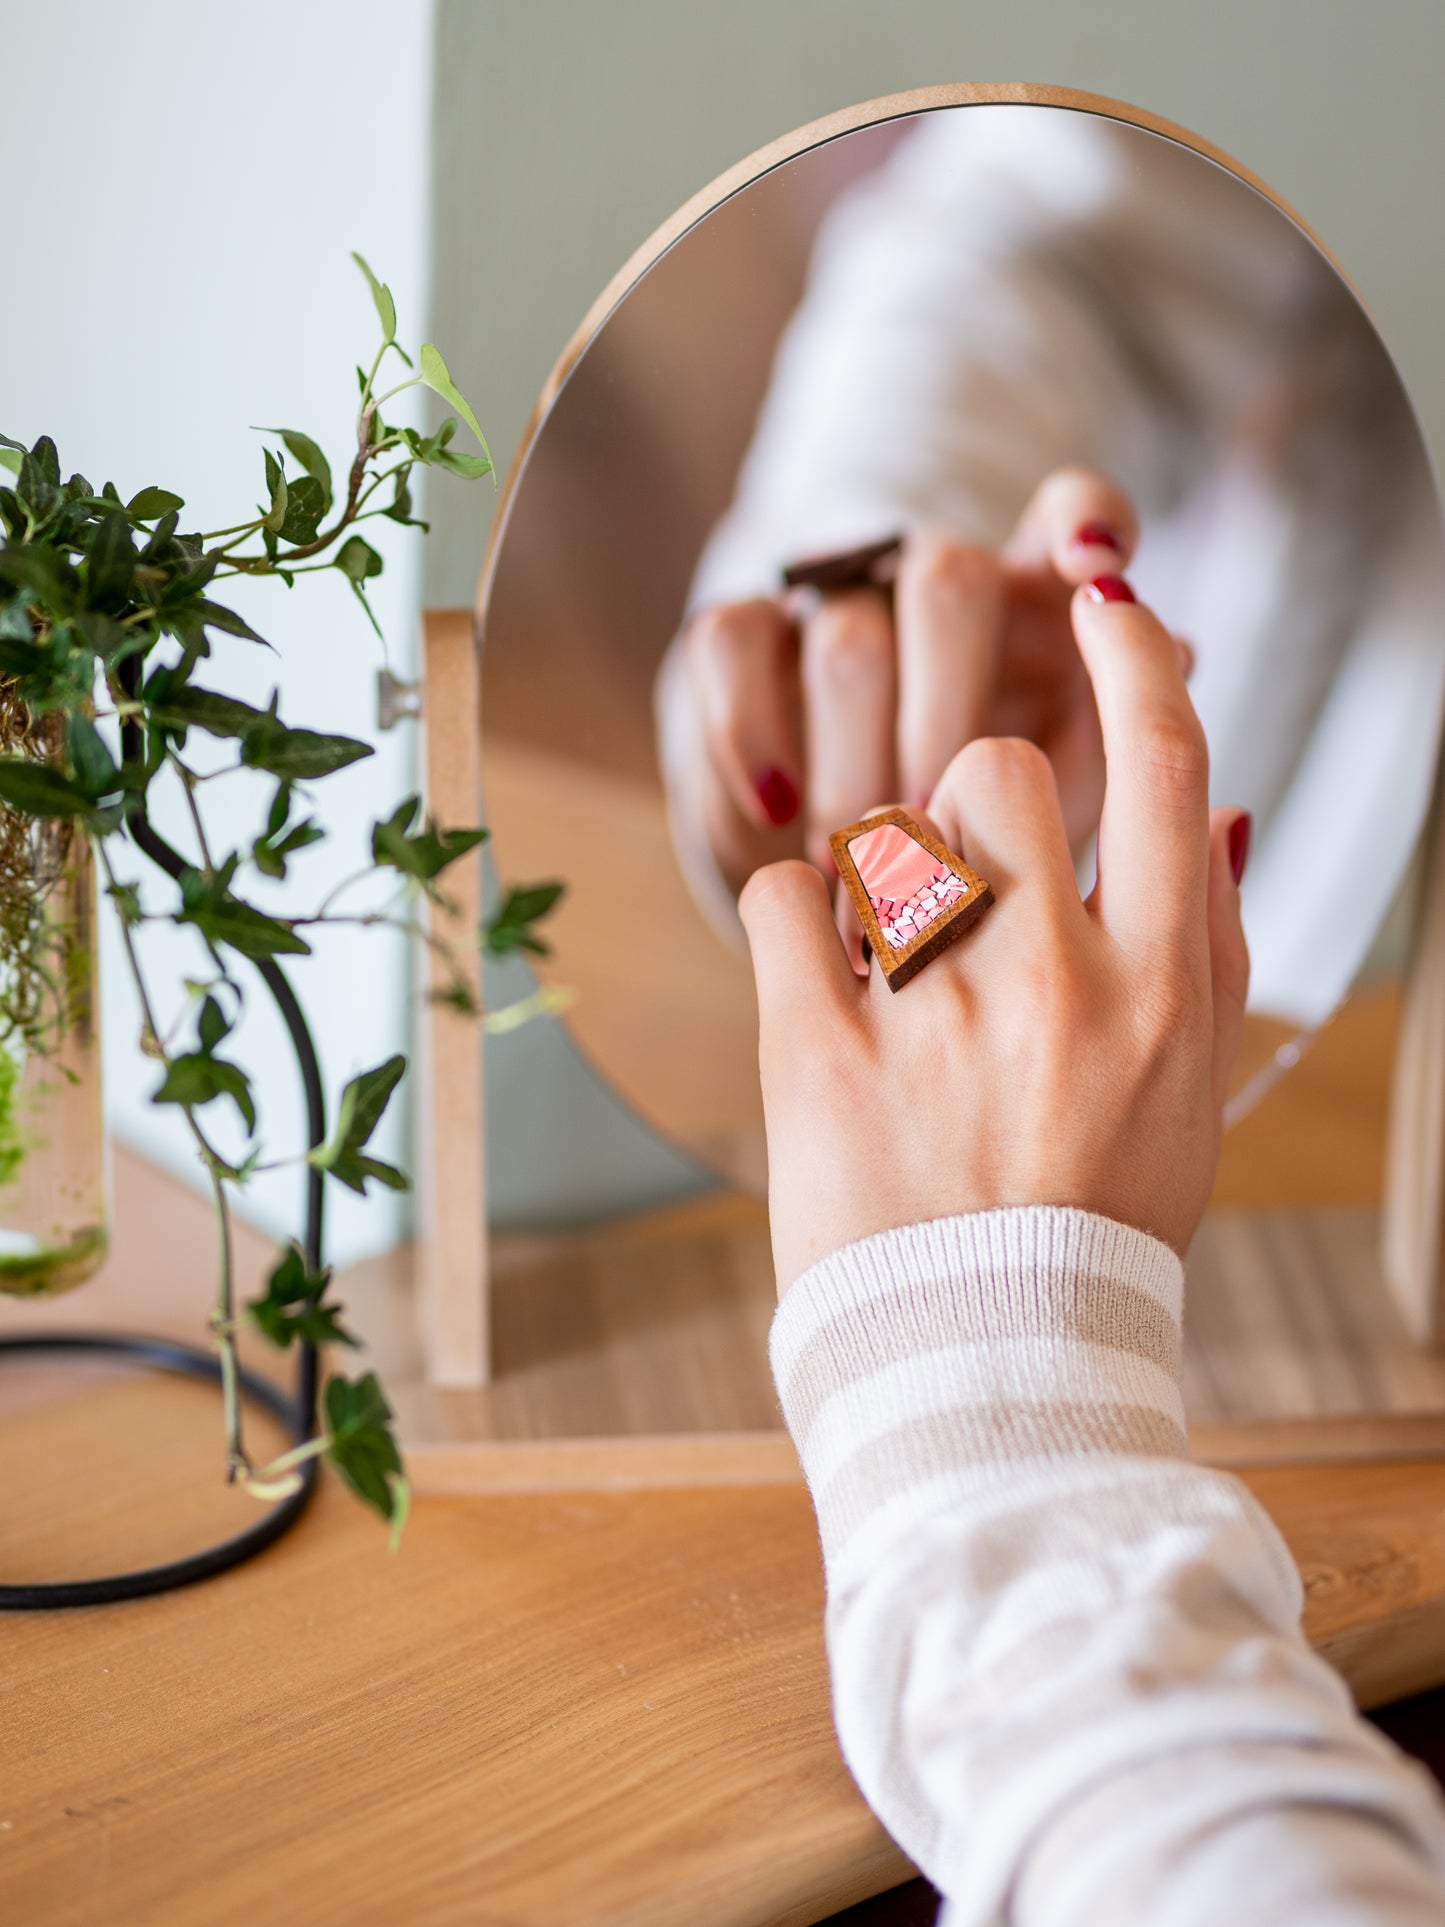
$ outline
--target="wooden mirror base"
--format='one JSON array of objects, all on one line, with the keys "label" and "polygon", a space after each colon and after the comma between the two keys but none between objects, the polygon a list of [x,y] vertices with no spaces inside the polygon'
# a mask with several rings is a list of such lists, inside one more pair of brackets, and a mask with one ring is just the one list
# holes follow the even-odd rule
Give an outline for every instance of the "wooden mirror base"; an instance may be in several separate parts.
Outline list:
[{"label": "wooden mirror base", "polygon": [[[414,1345],[410,1374],[399,1351],[381,1362],[402,1424],[408,1469],[419,1495],[555,1494],[687,1487],[778,1488],[801,1478],[764,1363],[771,1303],[764,1212],[755,1202],[720,1197],[560,1238],[500,1238],[493,1247],[494,1382],[480,1390],[442,1390],[426,1385]],[[1195,1256],[1230,1282],[1216,1309],[1224,1327],[1282,1256],[1286,1288],[1259,1299],[1216,1352],[1191,1350],[1188,1381],[1195,1447],[1202,1458],[1238,1471],[1278,1523],[1304,1573],[1308,1633],[1368,1707],[1445,1683],[1445,1536],[1438,1525],[1445,1463],[1445,1362],[1424,1358],[1405,1336],[1372,1262],[1376,1214],[1355,1209],[1323,1220],[1312,1214],[1228,1214]],[[406,1254],[392,1253],[346,1276],[343,1289],[363,1329],[402,1334],[410,1316]],[[1287,1416],[1260,1417],[1220,1393],[1221,1372],[1248,1359],[1237,1386],[1244,1402],[1269,1380],[1289,1403]],[[1213,1282],[1194,1270],[1196,1301]]]}]

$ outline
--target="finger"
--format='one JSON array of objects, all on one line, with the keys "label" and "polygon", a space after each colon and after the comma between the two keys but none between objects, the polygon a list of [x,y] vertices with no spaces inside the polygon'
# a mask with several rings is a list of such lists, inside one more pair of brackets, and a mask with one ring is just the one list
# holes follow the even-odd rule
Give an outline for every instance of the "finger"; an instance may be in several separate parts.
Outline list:
[{"label": "finger", "polygon": [[993,886],[997,899],[1042,902],[1065,916],[1083,914],[1053,768],[1040,748],[1022,739],[985,737],[975,740],[955,756],[929,803],[929,818],[938,825],[940,838]]},{"label": "finger", "polygon": [[925,804],[958,749],[987,730],[1003,626],[1005,586],[1001,563],[991,552],[927,531],[908,539],[900,562],[895,591],[899,691],[897,749],[900,785],[905,798],[916,808]]},{"label": "finger", "polygon": [[1005,550],[1009,562],[1019,565],[1053,569],[1064,581],[1076,586],[1104,573],[1120,571],[1130,561],[1138,542],[1138,519],[1131,499],[1116,483],[1088,469],[1072,467],[1055,470],[1042,482],[1026,508]]},{"label": "finger", "polygon": [[1223,1109],[1230,1074],[1243,1033],[1250,965],[1241,912],[1240,884],[1247,863],[1252,824],[1248,813],[1232,809],[1216,809],[1210,817],[1208,900],[1208,921],[1214,1030],[1212,1066],[1215,1109]]},{"label": "finger", "polygon": [[784,827],[797,817],[801,800],[801,750],[797,726],[797,632],[777,602],[760,598],[701,611],[693,620],[687,635],[688,662],[696,687],[709,757],[733,806],[747,823],[759,831]]},{"label": "finger", "polygon": [[1077,854],[1084,851],[1098,830],[1105,789],[1104,753],[1097,712],[1090,692],[1085,699],[1074,704],[1056,729],[1039,742],[1053,767],[1070,848]]},{"label": "finger", "polygon": [[833,904],[834,920],[840,935],[850,967],[858,977],[867,977],[870,965],[870,956],[865,948],[866,940],[856,907],[840,874],[833,891]]},{"label": "finger", "polygon": [[880,593],[865,589],[824,598],[804,623],[802,653],[807,778],[808,856],[830,875],[832,868],[827,840],[830,833],[857,819],[876,796],[896,793],[894,758],[896,679],[892,620]]},{"label": "finger", "polygon": [[835,921],[828,887],[818,870],[810,864],[788,860],[755,871],[740,894],[738,908],[749,942],[757,991],[763,1046],[775,1037],[785,1040],[822,1020],[826,1024],[846,1020],[856,1006],[861,986],[849,961]]},{"label": "finger", "polygon": [[1208,869],[1208,755],[1203,731],[1189,698],[1172,637],[1118,578],[1076,591],[1071,607],[1074,630],[1095,694],[1104,745],[1105,793],[1099,832],[1099,879],[1090,905],[1112,935],[1138,953],[1203,945]]}]

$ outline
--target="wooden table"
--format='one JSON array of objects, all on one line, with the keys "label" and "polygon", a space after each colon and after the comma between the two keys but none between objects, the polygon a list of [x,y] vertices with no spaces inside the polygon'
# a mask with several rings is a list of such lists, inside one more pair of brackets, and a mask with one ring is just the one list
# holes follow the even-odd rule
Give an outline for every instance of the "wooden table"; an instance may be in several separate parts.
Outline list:
[{"label": "wooden table", "polygon": [[[92,1612],[0,1618],[0,1922],[195,1927],[256,1920],[499,1927],[723,1927],[818,1920],[911,1874],[851,1786],[832,1735],[821,1627],[821,1579],[810,1505],[797,1485],[420,1496],[401,1553],[391,1558],[376,1522],[329,1481],[304,1524],[256,1563],[189,1593]],[[61,1376],[0,1363],[0,1449],[8,1472],[0,1524],[0,1573],[11,1578],[72,1576],[177,1552],[227,1531],[250,1502],[220,1488],[218,1412],[204,1387],[105,1372]],[[1425,1418],[1398,1460],[1249,1466],[1243,1475],[1282,1526],[1306,1577],[1309,1633],[1372,1706],[1445,1677],[1445,1450],[1438,1418]],[[134,1160],[123,1160],[115,1261],[91,1287],[54,1307],[0,1305],[0,1331],[59,1322],[196,1333],[210,1288],[210,1224],[193,1195]],[[248,1233],[238,1251],[245,1290],[268,1259],[266,1242]]]}]

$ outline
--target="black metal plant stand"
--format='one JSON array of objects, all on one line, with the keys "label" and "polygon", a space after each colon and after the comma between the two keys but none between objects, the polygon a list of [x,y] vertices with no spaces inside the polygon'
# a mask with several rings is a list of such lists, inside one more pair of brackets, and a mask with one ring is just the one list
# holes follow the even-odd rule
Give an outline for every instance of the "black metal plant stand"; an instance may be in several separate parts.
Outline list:
[{"label": "black metal plant stand", "polygon": [[[0,1610],[45,1609],[108,1604],[169,1591],[233,1568],[272,1545],[302,1516],[315,1491],[320,1466],[314,1456],[300,1466],[301,1488],[266,1512],[248,1529],[210,1548],[166,1564],[92,1579],[38,1584],[0,1584]],[[220,1361],[208,1352],[168,1341],[98,1333],[54,1333],[0,1338],[0,1357],[40,1353],[66,1353],[128,1358],[163,1370],[220,1384]],[[275,959],[261,959],[255,965],[280,1010],[295,1051],[304,1089],[309,1146],[314,1149],[325,1143],[325,1106],[319,1064],[310,1032],[289,981]],[[294,1398],[247,1370],[239,1372],[241,1390],[288,1424],[297,1445],[316,1433],[318,1360],[314,1346],[302,1343]],[[324,1173],[308,1165],[303,1244],[308,1270],[314,1274],[322,1268]],[[130,835],[145,854],[175,879],[188,865],[140,813],[130,824]],[[143,753],[138,725],[125,724],[122,747],[128,760]]]}]

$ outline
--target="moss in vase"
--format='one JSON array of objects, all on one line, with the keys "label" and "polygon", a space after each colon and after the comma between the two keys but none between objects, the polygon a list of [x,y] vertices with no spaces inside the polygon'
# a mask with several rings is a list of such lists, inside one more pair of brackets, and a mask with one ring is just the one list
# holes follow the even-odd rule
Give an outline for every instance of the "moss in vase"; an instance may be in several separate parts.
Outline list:
[{"label": "moss in vase", "polygon": [[62,1248],[38,1247],[32,1251],[0,1254],[0,1294],[18,1297],[35,1297],[59,1295],[87,1281],[94,1273],[108,1248],[108,1234],[103,1226],[93,1226],[80,1231]]},{"label": "moss in vase", "polygon": [[12,1050],[0,1047],[0,1190],[15,1181],[24,1157],[24,1141],[18,1125],[17,1112],[23,1067]]}]

